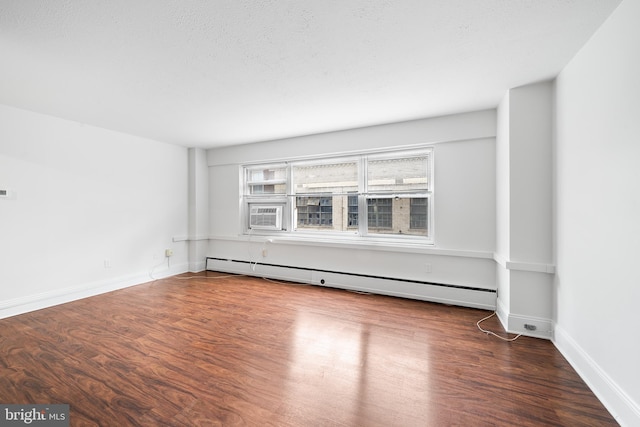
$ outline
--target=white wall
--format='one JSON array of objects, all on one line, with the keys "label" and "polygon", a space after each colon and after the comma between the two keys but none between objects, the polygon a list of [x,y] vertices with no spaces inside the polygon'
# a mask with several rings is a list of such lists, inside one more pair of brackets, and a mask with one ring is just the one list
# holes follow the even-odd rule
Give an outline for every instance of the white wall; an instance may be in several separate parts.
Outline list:
[{"label": "white wall", "polygon": [[[211,241],[208,254],[212,257],[257,261],[344,272],[366,274],[494,289],[496,285],[493,257],[495,244],[495,109],[477,112],[296,138],[209,150],[210,180]],[[420,144],[433,144],[435,160],[434,226],[435,247],[387,248],[382,245],[360,245],[341,242],[295,242],[278,239],[270,245],[268,259],[262,259],[260,254],[264,239],[255,237],[251,243],[242,233],[239,196],[241,187],[240,165],[246,162],[264,161],[332,154],[359,152],[370,149],[416,146]],[[427,272],[425,266],[431,264],[432,272]],[[495,306],[495,295],[491,305]]]},{"label": "white wall", "polygon": [[[0,317],[11,315],[112,289],[150,280],[149,272],[155,266],[153,274],[161,276],[186,270],[187,252],[186,242],[173,243],[172,236],[187,234],[187,149],[0,105],[0,188],[13,190],[14,199],[0,199],[0,290]],[[164,258],[164,249],[173,249],[170,269]]]},{"label": "white wall", "polygon": [[556,309],[557,313],[556,344],[623,426],[640,425],[640,342],[637,328],[640,323],[640,268],[640,166],[640,27],[636,24],[640,13],[640,1],[625,0],[557,78],[556,87],[557,132],[556,139],[556,219],[557,241]]}]

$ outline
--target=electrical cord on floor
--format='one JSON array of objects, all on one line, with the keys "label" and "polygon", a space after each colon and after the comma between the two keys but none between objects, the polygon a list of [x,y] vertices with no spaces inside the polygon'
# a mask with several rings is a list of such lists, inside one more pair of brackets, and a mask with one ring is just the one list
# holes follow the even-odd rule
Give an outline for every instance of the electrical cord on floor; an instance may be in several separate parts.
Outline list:
[{"label": "electrical cord on floor", "polygon": [[371,292],[355,290],[351,289],[345,289],[346,291],[357,294],[366,295],[374,295]]},{"label": "electrical cord on floor", "polygon": [[511,342],[512,342],[519,338],[522,334],[518,334],[518,335],[512,338],[505,338],[491,331],[483,329],[480,325],[481,323],[490,318],[496,315],[496,312],[493,312],[492,314],[478,321],[476,324],[479,330],[487,334],[488,335],[492,335],[504,341]]},{"label": "electrical cord on floor", "polygon": [[[154,277],[153,274],[155,269],[165,264],[165,261],[163,261],[158,264],[152,267],[149,272],[149,276],[153,281],[158,280],[158,278]],[[167,268],[170,269],[170,258],[168,257],[166,258]]]},{"label": "electrical cord on floor", "polygon": [[296,284],[300,284],[301,283],[294,282],[288,281],[290,282],[280,281],[279,281],[265,277],[260,277],[265,281],[277,284],[288,285]]},{"label": "electrical cord on floor", "polygon": [[178,276],[173,278],[180,280],[199,279],[220,279],[238,277],[244,277],[247,275],[241,274],[229,274],[231,275],[213,276]]}]

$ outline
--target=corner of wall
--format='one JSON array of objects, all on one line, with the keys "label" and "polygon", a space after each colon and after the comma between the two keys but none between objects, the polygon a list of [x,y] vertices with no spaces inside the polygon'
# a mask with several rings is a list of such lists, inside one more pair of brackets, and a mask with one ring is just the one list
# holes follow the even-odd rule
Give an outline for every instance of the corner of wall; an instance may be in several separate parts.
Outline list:
[{"label": "corner of wall", "polygon": [[622,425],[640,425],[640,405],[636,402],[622,389],[616,383],[601,366],[597,364],[583,348],[560,326],[556,324],[554,327],[555,333],[552,341],[555,346],[575,370],[596,396],[611,413],[614,418]]}]

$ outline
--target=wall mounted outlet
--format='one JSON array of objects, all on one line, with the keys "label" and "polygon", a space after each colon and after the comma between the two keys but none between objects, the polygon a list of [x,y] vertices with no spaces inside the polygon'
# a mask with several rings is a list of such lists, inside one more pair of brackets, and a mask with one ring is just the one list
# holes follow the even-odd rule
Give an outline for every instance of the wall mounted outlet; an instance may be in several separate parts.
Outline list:
[{"label": "wall mounted outlet", "polygon": [[16,195],[14,191],[6,189],[0,189],[0,199],[4,199],[11,200],[16,198]]},{"label": "wall mounted outlet", "polygon": [[173,250],[169,249],[165,249],[165,257],[169,257],[173,256]]},{"label": "wall mounted outlet", "polygon": [[432,271],[432,267],[430,263],[426,263],[425,266],[425,272],[427,273],[431,273]]},{"label": "wall mounted outlet", "polygon": [[110,259],[104,259],[104,268],[111,268],[111,263]]},{"label": "wall mounted outlet", "polygon": [[537,327],[536,325],[528,324],[524,324],[524,328],[529,331],[534,331],[538,328]]}]

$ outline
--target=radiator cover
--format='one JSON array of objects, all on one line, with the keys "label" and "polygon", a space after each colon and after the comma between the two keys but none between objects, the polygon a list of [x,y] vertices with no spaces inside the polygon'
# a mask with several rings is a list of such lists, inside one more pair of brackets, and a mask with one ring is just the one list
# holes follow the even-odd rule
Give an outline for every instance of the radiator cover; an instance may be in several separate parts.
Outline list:
[{"label": "radiator cover", "polygon": [[263,263],[256,263],[247,261],[210,257],[206,258],[206,269],[210,271],[216,271],[281,280],[297,283],[330,287],[427,301],[490,310],[496,310],[496,291],[491,289],[397,278],[376,276],[366,274],[342,272],[319,269]]}]

